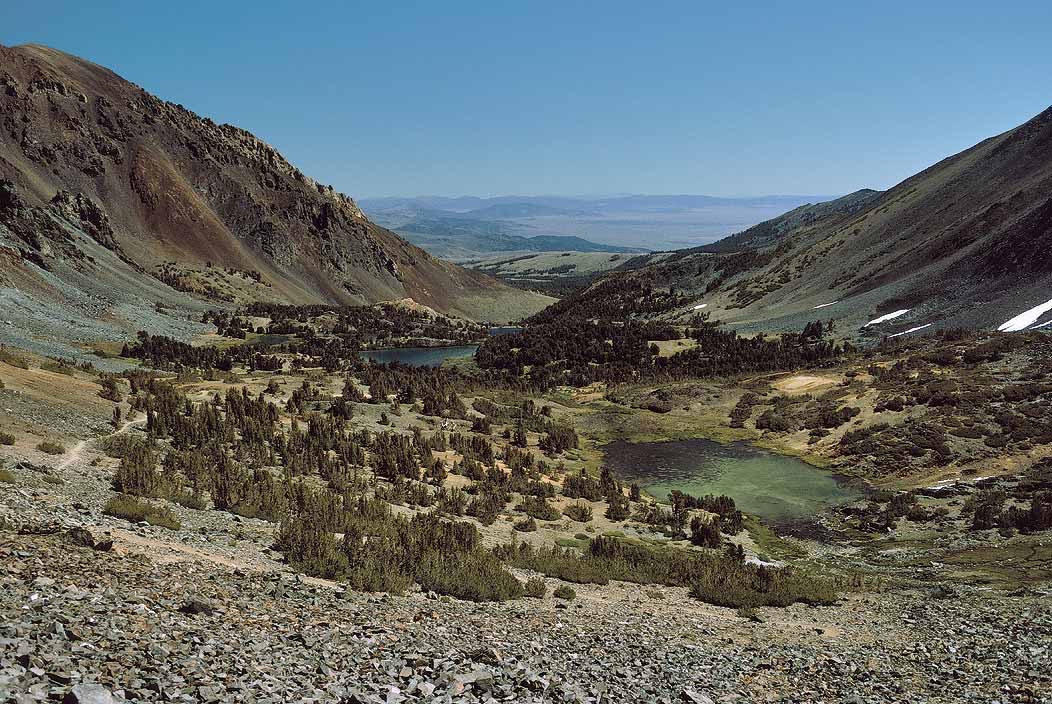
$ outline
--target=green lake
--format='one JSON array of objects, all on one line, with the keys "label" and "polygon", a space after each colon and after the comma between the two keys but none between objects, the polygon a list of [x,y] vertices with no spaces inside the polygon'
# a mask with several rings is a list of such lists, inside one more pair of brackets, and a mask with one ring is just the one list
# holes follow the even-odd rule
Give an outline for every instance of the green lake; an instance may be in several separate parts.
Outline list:
[{"label": "green lake", "polygon": [[797,459],[765,451],[743,442],[724,444],[702,439],[646,443],[613,442],[604,447],[605,462],[615,476],[625,482],[635,482],[648,493],[663,501],[673,489],[695,496],[710,494],[731,496],[741,511],[759,516],[769,522],[788,522],[809,518],[829,507],[848,502],[861,496],[861,492],[836,480],[831,474]]}]

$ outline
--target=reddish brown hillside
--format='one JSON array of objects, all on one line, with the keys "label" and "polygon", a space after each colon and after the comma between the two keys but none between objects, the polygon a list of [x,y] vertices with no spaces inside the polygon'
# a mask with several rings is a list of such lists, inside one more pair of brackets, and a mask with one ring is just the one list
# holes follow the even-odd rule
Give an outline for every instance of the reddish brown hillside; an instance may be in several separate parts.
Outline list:
[{"label": "reddish brown hillside", "polygon": [[350,198],[308,178],[268,145],[240,128],[219,124],[157,98],[105,68],[46,47],[29,45],[12,48],[0,47],[0,177],[13,181],[20,197],[30,206],[44,205],[62,190],[96,203],[106,215],[114,236],[106,245],[150,274],[169,261],[169,271],[202,271],[209,263],[258,275],[276,297],[292,302],[358,303],[410,298],[442,311],[502,321],[537,310],[547,299],[507,287],[490,278],[436,259],[369,221]]}]

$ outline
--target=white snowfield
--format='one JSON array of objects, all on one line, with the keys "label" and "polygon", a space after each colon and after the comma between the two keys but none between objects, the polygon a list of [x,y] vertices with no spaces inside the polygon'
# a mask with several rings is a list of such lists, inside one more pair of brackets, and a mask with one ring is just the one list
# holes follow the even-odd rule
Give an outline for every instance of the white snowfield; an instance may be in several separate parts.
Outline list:
[{"label": "white snowfield", "polygon": [[909,312],[910,309],[901,309],[884,315],[877,318],[866,323],[861,327],[866,327],[888,321],[899,317]]},{"label": "white snowfield", "polygon": [[1046,327],[1050,325],[1052,325],[1052,320],[1039,324],[1034,326],[1029,329],[1033,330],[1040,329]]},{"label": "white snowfield", "polygon": [[1007,321],[998,327],[998,331],[1009,332],[1022,331],[1034,324],[1045,313],[1052,309],[1052,299],[1018,315]]},{"label": "white snowfield", "polygon": [[826,303],[815,306],[813,309],[814,310],[820,309],[829,306],[833,305],[839,302],[840,301],[833,301],[835,302]]},{"label": "white snowfield", "polygon": [[904,335],[918,331],[929,327],[933,324],[931,323],[926,324],[908,329],[899,333],[894,334],[887,336],[890,338],[896,337]]},{"label": "white snowfield", "polygon": [[708,306],[705,302],[701,304],[696,305],[692,308],[695,310],[699,310],[704,308]]}]

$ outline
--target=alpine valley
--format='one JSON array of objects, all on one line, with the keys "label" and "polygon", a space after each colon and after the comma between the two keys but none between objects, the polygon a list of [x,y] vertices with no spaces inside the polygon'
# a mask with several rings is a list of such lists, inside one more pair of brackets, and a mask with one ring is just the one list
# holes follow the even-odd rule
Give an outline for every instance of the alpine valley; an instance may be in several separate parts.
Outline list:
[{"label": "alpine valley", "polygon": [[[1052,701],[1052,127],[1052,108],[882,191],[863,189],[842,197],[391,198],[366,201],[366,213],[349,197],[313,180],[254,135],[162,100],[100,66],[42,45],[0,48],[0,701],[104,704],[117,702],[374,703],[428,702],[1031,703]],[[706,235],[688,213],[735,226]]]}]

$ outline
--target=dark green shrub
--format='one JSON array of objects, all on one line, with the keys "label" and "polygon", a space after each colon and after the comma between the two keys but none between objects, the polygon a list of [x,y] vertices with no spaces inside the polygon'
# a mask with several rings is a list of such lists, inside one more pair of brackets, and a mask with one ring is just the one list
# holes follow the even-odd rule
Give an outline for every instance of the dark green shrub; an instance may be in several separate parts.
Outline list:
[{"label": "dark green shrub", "polygon": [[128,434],[114,434],[101,439],[98,444],[103,453],[110,457],[120,459],[133,450],[145,446],[149,446],[149,442],[143,438]]},{"label": "dark green shrub", "polygon": [[454,487],[448,490],[442,486],[439,490],[436,496],[436,503],[440,512],[452,515],[463,516],[467,508],[467,497],[463,490],[458,487]]},{"label": "dark green shrub", "polygon": [[735,608],[767,606],[786,607],[798,602],[814,605],[827,605],[835,602],[836,595],[831,582],[808,576],[790,569],[772,569],[760,566],[740,565],[735,569],[709,570],[692,583],[689,594],[693,597],[714,605]]},{"label": "dark green shrub", "polygon": [[114,489],[127,494],[154,498],[165,497],[175,493],[170,478],[157,472],[157,458],[151,445],[143,440],[126,446],[119,466],[113,480]]},{"label": "dark green shrub", "polygon": [[521,532],[533,532],[537,530],[538,526],[535,519],[533,517],[527,516],[528,517],[514,523],[514,530]]},{"label": "dark green shrub", "polygon": [[186,493],[182,493],[171,497],[172,501],[186,508],[194,510],[205,510],[207,507],[207,503],[203,497],[197,494]]},{"label": "dark green shrub", "polygon": [[466,511],[467,515],[474,516],[484,525],[491,525],[503,509],[509,497],[501,488],[483,485],[483,489],[468,503]]},{"label": "dark green shrub", "polygon": [[699,516],[695,516],[691,522],[691,542],[695,545],[710,548],[715,548],[721,545],[720,522],[718,517],[708,520],[704,519]]},{"label": "dark green shrub", "polygon": [[983,427],[981,426],[962,426],[964,427],[954,428],[949,431],[951,435],[962,438],[969,439],[979,439],[984,436]]},{"label": "dark green shrub", "polygon": [[566,497],[585,499],[591,501],[599,501],[602,497],[602,491],[598,480],[591,477],[583,469],[576,475],[568,475],[563,479],[562,492]]},{"label": "dark green shrub", "polygon": [[524,594],[524,587],[512,574],[505,570],[497,558],[490,553],[478,551],[442,556],[434,552],[426,554],[416,570],[416,578],[422,589],[471,601],[503,601],[520,597]]},{"label": "dark green shrub", "polygon": [[531,578],[526,582],[524,590],[524,595],[531,598],[543,598],[546,593],[547,589],[545,581],[541,578]]},{"label": "dark green shrub", "polygon": [[580,503],[575,503],[563,509],[562,513],[572,520],[579,522],[586,523],[592,520],[593,516],[593,512],[590,506]]},{"label": "dark green shrub", "polygon": [[58,455],[66,453],[66,448],[59,443],[52,441],[41,441],[36,447],[36,449],[50,455]]},{"label": "dark green shrub", "polygon": [[[418,514],[411,519],[393,516],[387,503],[360,498],[348,502],[324,493],[294,500],[303,507],[295,510],[294,515],[283,520],[276,536],[276,545],[297,568],[312,575],[346,581],[353,589],[401,593],[415,580],[424,589],[465,599],[484,601],[512,599],[522,595],[522,584],[504,569],[494,555],[480,549],[481,535],[471,523],[442,520],[434,514]],[[343,531],[343,541],[337,541],[334,534]]]},{"label": "dark green shrub", "polygon": [[41,364],[41,370],[52,372],[68,376],[74,376],[75,371],[75,367],[65,362],[56,360],[49,360]]},{"label": "dark green shrub", "polygon": [[499,546],[495,552],[503,560],[513,566],[534,571],[569,582],[605,584],[609,581],[606,566],[598,562],[584,558],[575,550],[556,546],[541,548],[534,548],[526,543]]},{"label": "dark green shrub", "polygon": [[629,499],[617,490],[607,496],[608,505],[605,516],[612,521],[624,521],[631,515]]},{"label": "dark green shrub", "polygon": [[553,596],[558,599],[567,600],[572,600],[576,598],[576,591],[567,585],[561,585],[553,591]]},{"label": "dark green shrub", "polygon": [[962,511],[972,513],[972,530],[986,530],[997,526],[1003,512],[1007,498],[1006,493],[1003,489],[995,488],[980,491],[977,495],[969,497]]},{"label": "dark green shrub", "polygon": [[792,430],[793,426],[787,418],[779,412],[773,409],[767,409],[755,420],[755,427],[759,430],[768,430],[776,432],[787,432]]},{"label": "dark green shrub", "polygon": [[526,496],[518,509],[529,516],[538,520],[549,521],[557,521],[561,516],[561,512],[555,507],[548,503],[544,497]]},{"label": "dark green shrub", "polygon": [[671,586],[690,586],[695,596],[715,604],[732,606],[786,605],[800,601],[807,603],[829,603],[836,597],[831,583],[786,569],[761,567],[745,563],[739,554],[706,552],[670,547],[655,547],[621,538],[601,536],[593,539],[583,555],[572,549],[552,548],[535,549],[526,544],[502,546],[495,551],[497,555],[514,566],[535,571],[567,582],[605,584],[611,580]]},{"label": "dark green shrub", "polygon": [[136,497],[125,494],[120,494],[110,499],[105,506],[103,512],[108,515],[134,522],[145,521],[150,524],[176,530],[181,527],[178,519],[169,508],[162,506],[157,506]]}]

